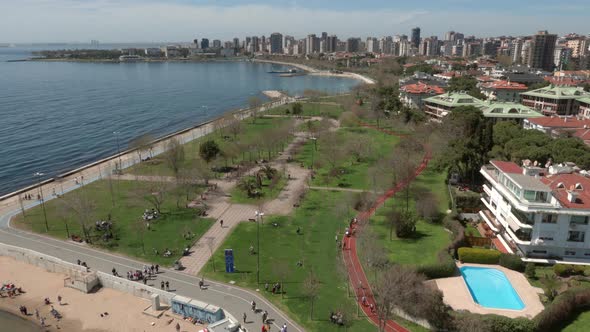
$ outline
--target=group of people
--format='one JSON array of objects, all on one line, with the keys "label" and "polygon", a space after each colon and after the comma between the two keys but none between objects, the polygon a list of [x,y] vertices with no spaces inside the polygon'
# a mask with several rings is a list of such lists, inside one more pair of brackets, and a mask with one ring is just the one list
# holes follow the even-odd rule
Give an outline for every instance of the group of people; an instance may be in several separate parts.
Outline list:
[{"label": "group of people", "polygon": [[[280,294],[281,288],[281,284],[277,282],[278,283],[273,284],[271,291],[274,294]],[[268,291],[270,286],[269,286],[268,282],[266,283],[265,284],[265,290]]]},{"label": "group of people", "polygon": [[[24,197],[25,200],[33,200],[33,197],[35,197],[31,194],[25,194]],[[37,200],[41,200],[41,197],[38,193],[36,196]]]},{"label": "group of people", "polygon": [[142,216],[142,219],[145,221],[153,220],[158,218],[159,214],[153,207],[150,212],[150,210],[146,209],[144,212]]},{"label": "group of people", "polygon": [[0,289],[0,297],[1,297],[5,296],[2,294],[6,293],[8,297],[10,297],[11,298],[15,296],[23,293],[23,291],[21,287],[16,287],[16,285],[12,283],[6,283],[8,284],[3,284],[1,288]]},{"label": "group of people", "polygon": [[[268,323],[268,312],[265,310],[261,313],[262,325],[261,331],[264,332],[270,332],[270,326]],[[253,300],[251,303],[251,310],[255,313],[259,312],[258,311],[257,306],[255,301]],[[280,332],[288,332],[286,323],[285,322],[281,328],[280,327]],[[243,312],[243,323],[246,324],[247,322],[247,314]],[[268,291],[268,284],[266,284],[266,287]]]},{"label": "group of people", "polygon": [[79,258],[77,261],[77,265],[84,266],[82,267],[88,268],[87,263],[85,261],[81,261]]},{"label": "group of people", "polygon": [[333,323],[341,326],[344,325],[344,317],[342,313],[338,312],[331,312],[330,315],[330,321]]}]

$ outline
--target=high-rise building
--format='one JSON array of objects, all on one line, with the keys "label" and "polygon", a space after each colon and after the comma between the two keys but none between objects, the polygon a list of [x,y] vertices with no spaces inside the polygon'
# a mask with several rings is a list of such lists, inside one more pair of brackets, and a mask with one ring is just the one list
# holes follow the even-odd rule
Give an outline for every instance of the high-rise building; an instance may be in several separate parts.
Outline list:
[{"label": "high-rise building", "polygon": [[199,47],[199,43],[198,39],[194,39],[193,42],[194,46],[195,45],[194,47],[198,49]]},{"label": "high-rise building", "polygon": [[240,42],[239,38],[235,37],[237,38],[233,38],[233,48],[237,50],[240,49]]},{"label": "high-rise building", "polygon": [[554,67],[554,52],[556,44],[557,38],[557,34],[550,34],[546,31],[540,31],[532,37],[531,46],[528,59],[528,66],[532,68],[536,68],[541,69],[548,71],[553,71]]},{"label": "high-rise building", "polygon": [[361,42],[360,38],[354,38],[350,37],[352,38],[348,38],[346,44],[346,52],[351,52],[351,53],[360,51],[360,46]]},{"label": "high-rise building", "polygon": [[420,37],[421,29],[418,27],[411,29],[411,45],[414,47],[418,48],[420,43]]},{"label": "high-rise building", "polygon": [[205,38],[204,38],[202,39],[201,40],[201,49],[205,49],[209,48],[209,39]]},{"label": "high-rise building", "polygon": [[523,63],[522,62],[522,56],[523,40],[520,38],[516,38],[518,39],[513,40],[511,44],[511,50],[510,52],[512,60],[512,63],[517,64]]},{"label": "high-rise building", "polygon": [[380,51],[379,47],[379,43],[377,39],[377,38],[372,37],[368,37],[366,41],[366,51],[372,53],[377,53]]},{"label": "high-rise building", "polygon": [[450,31],[445,34],[445,41],[451,41],[451,42],[455,40],[455,31]]},{"label": "high-rise building", "polygon": [[327,37],[326,50],[326,52],[331,53],[336,52],[338,39],[336,35],[331,35]]},{"label": "high-rise building", "polygon": [[569,48],[564,45],[559,45],[555,47],[554,56],[554,64],[557,69],[565,69],[566,65],[569,63],[572,56],[572,49]]},{"label": "high-rise building", "polygon": [[218,39],[212,41],[214,42],[212,44],[214,49],[215,48],[221,48],[221,40],[216,40]]},{"label": "high-rise building", "polygon": [[283,52],[283,35],[275,32],[271,34],[270,39],[270,53],[273,54],[282,54]]},{"label": "high-rise building", "polygon": [[393,49],[393,38],[390,36],[386,37],[382,37],[379,41],[379,48],[382,53],[387,54],[394,54]]},{"label": "high-rise building", "polygon": [[306,41],[306,54],[311,54],[320,52],[319,51],[319,44],[320,40],[315,34],[311,34],[307,36]]},{"label": "high-rise building", "polygon": [[322,32],[321,37],[321,41],[327,41],[328,35],[328,33],[326,32]]}]

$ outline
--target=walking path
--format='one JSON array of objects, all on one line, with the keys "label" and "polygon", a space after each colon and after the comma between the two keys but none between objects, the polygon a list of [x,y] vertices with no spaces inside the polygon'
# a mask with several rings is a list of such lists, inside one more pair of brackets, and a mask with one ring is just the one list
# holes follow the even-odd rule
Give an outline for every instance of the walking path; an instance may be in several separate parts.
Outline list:
[{"label": "walking path", "polygon": [[[382,325],[376,313],[370,311],[370,304],[376,305],[374,295],[358,256],[357,249],[357,238],[353,236],[346,241],[346,248],[343,252],[344,260],[348,270],[349,278],[351,285],[355,291],[358,304],[370,321],[378,326]],[[359,222],[356,226],[358,234],[369,221],[370,216],[375,213],[376,209],[382,205],[386,200],[390,198],[412,181],[426,168],[428,163],[431,158],[431,152],[428,146],[424,145],[425,151],[422,163],[416,169],[412,178],[405,182],[398,184],[379,197],[369,211],[362,212],[357,215]],[[409,331],[391,319],[385,322],[385,331],[407,332]],[[377,128],[371,125],[365,124],[361,125],[375,129],[391,135],[402,136],[391,131]],[[362,304],[363,295],[366,299],[366,304]]]}]

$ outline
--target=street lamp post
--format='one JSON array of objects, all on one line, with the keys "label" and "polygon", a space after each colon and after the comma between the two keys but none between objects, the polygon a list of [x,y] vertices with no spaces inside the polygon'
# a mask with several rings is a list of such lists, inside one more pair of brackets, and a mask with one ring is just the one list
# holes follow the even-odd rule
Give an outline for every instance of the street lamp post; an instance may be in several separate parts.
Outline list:
[{"label": "street lamp post", "polygon": [[37,172],[32,175],[38,179],[38,186],[40,193],[40,197],[44,218],[46,230],[47,233],[49,231],[48,222],[47,216],[44,203],[44,197],[41,182],[41,176],[45,175],[44,174],[44,173]]},{"label": "street lamp post", "polygon": [[122,164],[120,150],[119,137],[119,133],[121,132],[115,131],[112,133],[114,134],[116,138],[117,148],[119,164],[118,169],[118,173],[122,168]]},{"label": "street lamp post", "polygon": [[260,222],[262,219],[264,215],[264,213],[260,211],[255,211],[256,220],[257,226],[257,253],[256,251],[257,259],[257,283],[260,283],[260,235],[259,237],[260,229]]}]

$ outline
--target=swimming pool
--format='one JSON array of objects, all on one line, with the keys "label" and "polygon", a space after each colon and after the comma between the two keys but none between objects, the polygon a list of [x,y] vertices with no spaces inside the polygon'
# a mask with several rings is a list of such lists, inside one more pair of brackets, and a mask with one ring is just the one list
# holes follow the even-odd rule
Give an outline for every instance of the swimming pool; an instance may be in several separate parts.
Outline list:
[{"label": "swimming pool", "polygon": [[525,306],[521,299],[504,273],[498,269],[481,267],[464,266],[460,268],[461,273],[474,301],[484,307],[499,309],[522,310]]}]

